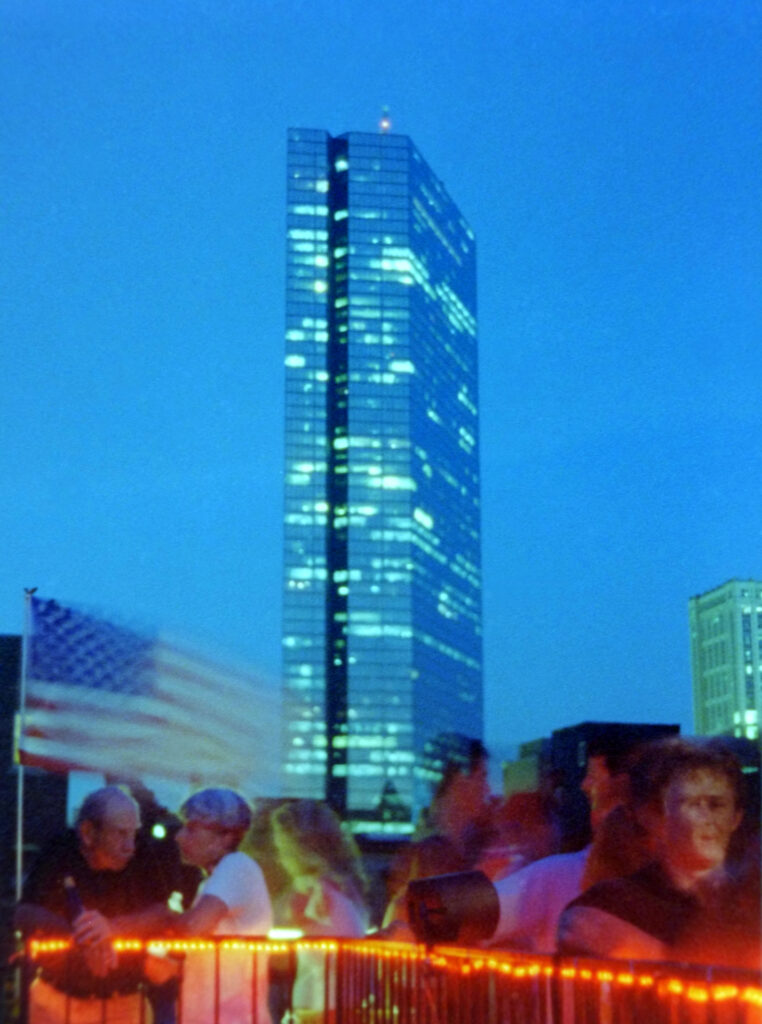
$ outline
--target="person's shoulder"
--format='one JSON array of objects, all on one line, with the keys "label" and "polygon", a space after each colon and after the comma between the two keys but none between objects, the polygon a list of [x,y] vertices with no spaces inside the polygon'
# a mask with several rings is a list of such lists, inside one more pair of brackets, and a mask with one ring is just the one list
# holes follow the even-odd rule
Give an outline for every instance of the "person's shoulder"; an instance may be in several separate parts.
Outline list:
[{"label": "person's shoulder", "polygon": [[578,851],[553,854],[535,861],[527,865],[515,872],[515,876],[522,875],[526,878],[544,878],[548,876],[556,876],[562,874],[571,874],[583,871],[589,852],[589,847]]},{"label": "person's shoulder", "polygon": [[569,900],[579,889],[579,885],[585,866],[588,848],[580,851],[550,855],[532,862],[498,880],[495,884],[499,896],[504,900],[518,900],[524,902],[543,897],[546,892],[557,889],[568,895]]},{"label": "person's shoulder", "polygon": [[[566,951],[589,952],[601,955],[628,956],[645,959],[658,958],[647,943],[655,943],[664,948],[672,947],[685,931],[695,925],[698,906],[695,896],[672,885],[661,866],[656,861],[626,876],[602,880],[583,892],[567,906],[562,919],[559,934],[563,936],[562,945]],[[573,937],[580,926],[600,934],[602,946],[582,945]]]},{"label": "person's shoulder", "polygon": [[590,847],[588,846],[581,849],[569,852],[556,853],[540,859],[532,863],[539,865],[543,863],[547,867],[558,867],[576,865],[580,863],[584,863],[589,855]]},{"label": "person's shoulder", "polygon": [[270,899],[264,876],[258,864],[248,855],[240,851],[235,851],[224,856],[214,868],[209,876],[203,881],[199,892],[200,896],[215,896],[223,902],[231,913],[239,913],[246,908],[254,907],[264,912],[263,921],[270,914]]},{"label": "person's shoulder", "polygon": [[225,855],[218,864],[234,865],[246,869],[253,867],[258,870],[259,866],[255,860],[248,854],[239,850],[235,850]]},{"label": "person's shoulder", "polygon": [[654,865],[648,866],[628,875],[614,878],[605,879],[594,884],[582,892],[570,905],[576,907],[595,907],[599,909],[614,912],[625,901],[636,899],[651,893],[658,886],[659,878],[658,871]]},{"label": "person's shoulder", "polygon": [[234,875],[264,882],[263,872],[259,864],[249,855],[241,851],[234,851],[225,855],[214,868],[212,875]]}]

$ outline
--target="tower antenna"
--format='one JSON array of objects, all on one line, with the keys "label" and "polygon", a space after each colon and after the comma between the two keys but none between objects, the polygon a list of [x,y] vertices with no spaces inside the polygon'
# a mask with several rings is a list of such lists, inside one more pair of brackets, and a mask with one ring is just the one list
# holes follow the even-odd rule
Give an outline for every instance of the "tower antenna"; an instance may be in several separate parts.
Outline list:
[{"label": "tower antenna", "polygon": [[379,129],[380,133],[385,134],[391,130],[392,124],[389,114],[389,110],[387,106],[382,107],[382,114],[379,123]]}]

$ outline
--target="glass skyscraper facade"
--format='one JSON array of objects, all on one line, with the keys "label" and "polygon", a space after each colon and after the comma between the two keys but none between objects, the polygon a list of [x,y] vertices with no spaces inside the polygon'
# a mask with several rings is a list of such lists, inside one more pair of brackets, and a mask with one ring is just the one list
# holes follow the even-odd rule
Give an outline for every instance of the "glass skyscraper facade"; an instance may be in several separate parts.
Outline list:
[{"label": "glass skyscraper facade", "polygon": [[483,731],[480,524],[475,244],[472,230],[409,138],[394,134],[349,133],[334,138],[324,131],[289,131],[287,253],[284,681],[285,778],[287,794],[328,799],[359,828],[404,832],[429,795],[453,733],[480,738]]}]

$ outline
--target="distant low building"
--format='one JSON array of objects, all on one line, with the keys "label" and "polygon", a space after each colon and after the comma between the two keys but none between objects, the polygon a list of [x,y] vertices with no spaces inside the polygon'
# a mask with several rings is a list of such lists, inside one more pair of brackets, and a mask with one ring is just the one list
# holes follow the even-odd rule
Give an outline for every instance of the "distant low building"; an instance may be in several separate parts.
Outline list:
[{"label": "distant low building", "polygon": [[690,598],[689,603],[694,719],[695,732],[700,735],[729,735],[754,740],[759,738],[759,716],[762,693],[762,581],[733,579],[707,592]]},{"label": "distant low building", "polygon": [[509,797],[516,793],[538,791],[541,787],[542,766],[547,759],[549,741],[544,738],[523,743],[519,747],[518,756],[515,760],[503,762],[502,767],[502,787],[504,796]]}]

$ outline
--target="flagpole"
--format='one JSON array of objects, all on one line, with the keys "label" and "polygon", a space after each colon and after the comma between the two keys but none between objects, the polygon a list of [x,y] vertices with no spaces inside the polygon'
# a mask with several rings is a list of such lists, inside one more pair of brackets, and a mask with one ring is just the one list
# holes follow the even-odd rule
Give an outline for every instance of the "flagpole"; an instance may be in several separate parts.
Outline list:
[{"label": "flagpole", "polygon": [[25,724],[27,677],[29,649],[29,640],[31,633],[31,599],[37,588],[25,588],[24,597],[24,609],[22,641],[18,723],[16,739],[17,785],[16,847],[15,898],[17,903],[21,897],[23,877],[24,795],[24,786],[25,772],[20,756],[20,743],[24,733]]}]

